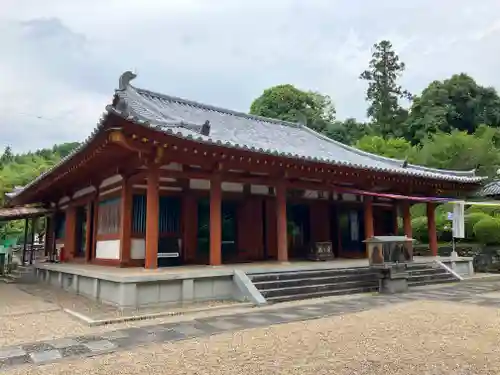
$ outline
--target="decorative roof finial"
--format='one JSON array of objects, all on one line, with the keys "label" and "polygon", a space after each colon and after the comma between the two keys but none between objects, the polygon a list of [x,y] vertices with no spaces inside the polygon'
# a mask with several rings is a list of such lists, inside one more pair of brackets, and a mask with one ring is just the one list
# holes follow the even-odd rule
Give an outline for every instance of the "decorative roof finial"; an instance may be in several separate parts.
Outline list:
[{"label": "decorative roof finial", "polygon": [[408,156],[406,156],[402,164],[402,168],[407,168],[408,164]]},{"label": "decorative roof finial", "polygon": [[129,86],[130,82],[131,81],[137,77],[137,75],[130,71],[126,71],[120,76],[119,81],[119,90],[124,90]]},{"label": "decorative roof finial", "polygon": [[210,128],[211,130],[210,122],[207,120],[202,126],[200,133],[203,135],[208,136],[210,135]]}]

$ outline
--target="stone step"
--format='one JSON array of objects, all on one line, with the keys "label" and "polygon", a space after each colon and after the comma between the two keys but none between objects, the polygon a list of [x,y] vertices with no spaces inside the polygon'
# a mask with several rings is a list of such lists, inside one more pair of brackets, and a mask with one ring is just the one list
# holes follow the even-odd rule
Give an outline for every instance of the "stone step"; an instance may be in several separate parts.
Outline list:
[{"label": "stone step", "polygon": [[289,287],[284,287],[273,289],[260,290],[261,294],[266,298],[278,297],[296,295],[304,295],[325,292],[330,292],[334,291],[338,293],[342,291],[349,291],[361,288],[378,288],[378,281],[373,281],[354,281],[330,284],[322,284],[308,285]]},{"label": "stone step", "polygon": [[368,274],[376,276],[377,272],[372,270],[367,267],[359,267],[361,268],[343,269],[332,269],[310,270],[285,271],[281,272],[257,273],[249,273],[248,276],[253,282],[276,281],[281,280],[302,279],[318,277],[354,276],[359,276]]},{"label": "stone step", "polygon": [[346,295],[377,292],[378,290],[378,285],[375,287],[362,287],[349,289],[335,290],[320,291],[301,294],[286,295],[267,298],[266,299],[268,303],[288,302],[291,301],[302,300],[316,298],[335,296],[342,295]]},{"label": "stone step", "polygon": [[449,278],[451,279],[443,279],[436,281],[428,282],[430,281],[409,281],[409,287],[413,287],[430,285],[441,284],[449,283],[453,283],[460,282],[458,281],[460,280],[452,278],[454,279]]},{"label": "stone step", "polygon": [[424,275],[422,276],[429,275],[438,275],[443,273],[447,273],[449,272],[444,269],[440,268],[441,269],[431,269],[415,271],[409,271],[410,276],[417,276]]},{"label": "stone step", "polygon": [[429,276],[420,276],[410,277],[408,280],[409,283],[414,282],[426,281],[434,283],[436,283],[442,280],[447,280],[449,279],[459,281],[454,276],[448,273],[442,273],[444,274]]},{"label": "stone step", "polygon": [[254,282],[254,284],[258,290],[263,291],[262,290],[282,288],[287,287],[310,286],[315,285],[338,284],[342,284],[352,282],[360,282],[365,281],[374,282],[378,282],[377,274],[362,274],[360,275],[351,275],[329,276],[324,276],[324,275],[307,278],[293,279],[283,279],[267,281],[260,281]]}]

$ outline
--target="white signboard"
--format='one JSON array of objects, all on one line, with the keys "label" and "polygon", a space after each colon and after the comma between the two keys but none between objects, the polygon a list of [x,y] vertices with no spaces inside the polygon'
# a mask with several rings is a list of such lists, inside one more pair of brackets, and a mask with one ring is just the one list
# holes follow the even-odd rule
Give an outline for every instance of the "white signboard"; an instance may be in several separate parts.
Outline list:
[{"label": "white signboard", "polygon": [[448,212],[447,215],[447,220],[453,220],[453,214],[452,212]]},{"label": "white signboard", "polygon": [[453,238],[465,238],[465,227],[464,223],[465,209],[465,202],[463,201],[453,202],[453,213],[452,217],[453,223]]}]

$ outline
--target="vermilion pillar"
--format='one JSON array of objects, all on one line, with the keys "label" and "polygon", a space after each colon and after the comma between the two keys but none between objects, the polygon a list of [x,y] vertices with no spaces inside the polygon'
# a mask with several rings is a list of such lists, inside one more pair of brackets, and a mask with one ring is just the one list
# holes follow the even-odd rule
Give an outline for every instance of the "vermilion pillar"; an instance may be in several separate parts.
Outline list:
[{"label": "vermilion pillar", "polygon": [[86,219],[85,226],[86,224],[86,228],[85,237],[86,235],[85,242],[86,246],[85,247],[85,261],[90,263],[91,259],[93,245],[92,240],[93,242],[93,235],[90,229],[92,228],[92,222],[93,218],[92,213],[93,201],[91,201],[87,203]]},{"label": "vermilion pillar", "polygon": [[412,238],[412,231],[411,218],[410,205],[408,201],[403,201],[402,206],[403,221],[403,225],[404,233],[407,237]]},{"label": "vermilion pillar", "polygon": [[287,219],[286,196],[286,187],[283,181],[276,185],[276,194],[277,226],[277,260],[285,262],[288,261],[288,250]]},{"label": "vermilion pillar", "polygon": [[428,227],[429,247],[431,251],[432,256],[437,256],[438,250],[437,234],[435,218],[435,204],[432,202],[427,202],[427,213]]},{"label": "vermilion pillar", "polygon": [[210,182],[210,252],[209,263],[213,266],[221,265],[221,249],[222,235],[221,212],[222,199],[221,182],[219,175],[215,175]]},{"label": "vermilion pillar", "polygon": [[147,177],[147,191],[146,214],[146,238],[145,261],[145,268],[150,269],[156,269],[157,265],[159,233],[159,172],[157,166],[149,166]]},{"label": "vermilion pillar", "polygon": [[120,266],[126,266],[130,263],[131,257],[131,241],[132,219],[132,201],[133,197],[132,192],[132,187],[129,181],[124,180],[122,186],[122,192],[120,210],[120,216],[121,220],[120,225]]},{"label": "vermilion pillar", "polygon": [[64,260],[70,260],[74,258],[74,256],[76,245],[76,208],[70,205],[66,210],[65,232],[64,251]]},{"label": "vermilion pillar", "polygon": [[[372,238],[375,234],[374,229],[373,206],[373,198],[370,196],[364,196],[363,200],[364,208],[364,221],[365,235],[365,239]],[[368,257],[368,247],[366,247],[366,253]]]},{"label": "vermilion pillar", "polygon": [[373,208],[373,198],[370,196],[365,196],[363,201],[364,205],[364,220],[365,234],[365,238],[367,239],[374,236],[374,229]]}]

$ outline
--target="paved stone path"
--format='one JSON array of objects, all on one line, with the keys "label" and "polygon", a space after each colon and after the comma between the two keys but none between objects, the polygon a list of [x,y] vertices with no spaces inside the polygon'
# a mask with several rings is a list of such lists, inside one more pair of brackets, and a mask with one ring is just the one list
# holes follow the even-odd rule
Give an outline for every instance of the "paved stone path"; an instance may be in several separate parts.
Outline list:
[{"label": "paved stone path", "polygon": [[54,362],[65,358],[100,355],[118,350],[126,350],[142,344],[174,341],[226,332],[319,318],[369,310],[373,308],[417,300],[434,300],[478,304],[476,305],[500,307],[500,281],[494,282],[481,281],[442,286],[438,288],[420,288],[401,295],[365,295],[355,298],[336,300],[323,303],[314,303],[295,306],[285,305],[281,308],[277,304],[275,309],[256,309],[252,312],[199,319],[186,322],[154,325],[137,328],[130,328],[118,330],[99,335],[71,337],[49,341],[27,343],[11,347],[0,347],[0,369],[7,367],[29,363],[40,364]]}]

